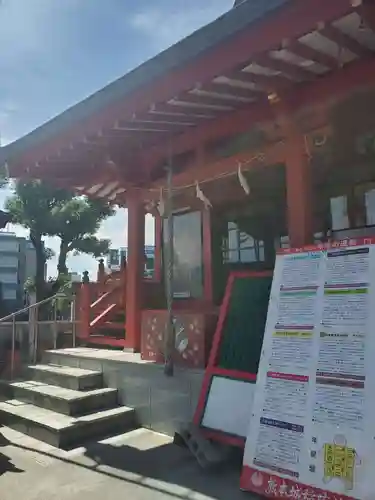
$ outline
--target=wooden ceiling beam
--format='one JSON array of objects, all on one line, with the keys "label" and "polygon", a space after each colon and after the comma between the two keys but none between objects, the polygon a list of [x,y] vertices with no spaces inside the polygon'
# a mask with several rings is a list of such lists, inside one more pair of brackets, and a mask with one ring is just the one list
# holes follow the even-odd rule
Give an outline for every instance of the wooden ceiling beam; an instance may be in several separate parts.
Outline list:
[{"label": "wooden ceiling beam", "polygon": [[70,161],[77,161],[84,154],[86,158],[90,158],[90,156],[97,156],[99,152],[106,151],[108,145],[103,142],[100,146],[96,143],[89,144],[84,142],[78,142],[74,144],[74,149],[63,148],[56,153],[53,157],[54,159],[59,160],[63,159]]},{"label": "wooden ceiling beam", "polygon": [[301,58],[312,61],[328,68],[329,69],[335,69],[339,67],[339,62],[336,58],[324,53],[314,49],[307,45],[296,40],[288,40],[283,43],[283,48],[287,49],[290,52]]},{"label": "wooden ceiling beam", "polygon": [[[198,118],[193,116],[179,115],[167,115],[155,113],[139,113],[141,114],[134,115],[130,121],[125,120],[124,123],[145,124],[178,124],[187,126],[193,126],[201,120]],[[119,123],[121,124],[124,120],[120,120]]]},{"label": "wooden ceiling beam", "polygon": [[222,94],[222,96],[220,99],[231,101],[233,100],[230,98],[226,98],[226,95],[231,96],[235,98],[241,98],[245,99],[252,100],[256,99],[260,94],[251,90],[233,86],[229,84],[212,82],[214,83],[204,85],[198,88],[198,90],[206,91],[211,93]]},{"label": "wooden ceiling beam", "polygon": [[284,90],[288,87],[294,83],[290,80],[282,76],[269,76],[252,73],[248,71],[236,71],[229,74],[227,78],[242,82],[256,85],[261,91],[268,92],[272,92],[277,91]]},{"label": "wooden ceiling beam", "polygon": [[164,103],[159,103],[151,107],[147,112],[152,116],[157,115],[177,118],[182,117],[187,117],[196,119],[207,120],[215,118],[216,114],[215,111],[206,109],[202,110],[196,108],[182,107],[178,107],[170,104],[168,102]]},{"label": "wooden ceiling beam", "polygon": [[77,143],[74,145],[74,149],[64,149],[60,150],[59,154],[49,157],[45,161],[72,163],[93,163],[91,164],[105,163],[111,156],[116,157],[120,157],[124,147],[124,141],[122,140],[119,145],[116,145],[114,141],[110,142],[105,138],[101,136],[102,143],[100,147],[95,144],[81,143]]},{"label": "wooden ceiling beam", "polygon": [[189,107],[182,104],[178,104],[179,102],[193,105],[195,107],[203,109],[213,109],[220,112],[225,111],[231,111],[235,106],[235,101],[228,102],[227,100],[214,97],[196,95],[186,92],[172,99],[168,103],[178,103],[173,105],[179,109]]},{"label": "wooden ceiling beam", "polygon": [[277,71],[294,80],[301,81],[310,81],[315,78],[315,74],[295,64],[287,62],[283,60],[277,59],[266,54],[257,58],[253,61],[260,66],[267,68],[271,70]]},{"label": "wooden ceiling beam", "polygon": [[[253,125],[261,123],[268,120],[273,119],[273,113],[267,100],[263,100],[249,105],[243,106],[239,109],[231,113],[228,113],[219,119],[211,120],[187,131],[173,141],[173,154],[179,154],[192,149],[197,148],[198,145],[220,137],[227,137],[246,130],[250,130]],[[149,171],[163,159],[167,156],[167,144],[157,144],[155,147],[143,152],[140,161],[144,164],[144,168]]]},{"label": "wooden ceiling beam", "polygon": [[97,134],[95,137],[85,138],[81,141],[73,143],[70,147],[62,147],[57,153],[50,157],[53,161],[80,162],[86,162],[90,160],[94,162],[100,157],[105,158],[109,153],[111,151],[118,149],[113,144],[109,143],[108,139]]},{"label": "wooden ceiling beam", "polygon": [[179,126],[173,123],[161,122],[136,122],[131,120],[127,121],[122,119],[121,121],[117,122],[115,127],[112,131],[119,131],[119,135],[121,131],[128,133],[128,132],[135,132],[143,133],[145,132],[150,133],[154,132],[157,134],[170,131],[179,130],[187,126],[183,124]]},{"label": "wooden ceiling beam", "polygon": [[[238,164],[241,163],[244,165],[244,171],[249,170],[259,165],[270,166],[282,162],[285,155],[285,145],[282,143],[277,143],[266,146],[263,150],[249,151],[245,153],[240,153],[229,158],[218,159],[207,162],[204,158],[201,162],[197,162],[193,167],[174,176],[174,188],[180,188],[187,185],[194,184],[195,181],[202,182],[214,177],[215,178],[223,174],[230,172],[236,173],[238,169]],[[160,193],[158,189],[161,185],[165,185],[165,180],[162,182],[158,181],[151,187],[155,189],[155,199],[160,198]]]},{"label": "wooden ceiling beam", "polygon": [[340,30],[332,25],[326,24],[318,24],[318,32],[323,36],[329,40],[337,44],[340,48],[348,50],[354,54],[358,57],[368,57],[373,55],[372,51],[366,47],[360,44],[358,41],[344,33]]},{"label": "wooden ceiling beam", "polygon": [[[107,199],[111,199],[111,197],[112,197],[116,198],[114,196],[119,189],[123,189],[122,188],[120,184],[117,184],[117,186],[113,188],[108,192],[105,195],[105,196]],[[107,189],[108,191],[108,188]]]},{"label": "wooden ceiling beam", "polygon": [[[362,60],[347,66],[309,84],[301,86],[297,93],[292,85],[289,91],[284,94],[285,99],[290,100],[292,109],[297,110],[308,109],[322,103],[326,106],[330,99],[339,99],[356,89],[360,89],[375,84],[375,60]],[[249,130],[256,124],[260,126],[275,119],[269,101],[266,100],[245,106],[224,116],[219,120],[212,120],[186,132],[173,141],[173,154],[178,154],[190,149],[194,149],[200,144],[221,137],[226,137]],[[165,144],[160,144],[142,153],[141,162],[145,164],[145,169],[150,169],[167,156],[167,149]]]},{"label": "wooden ceiling beam", "polygon": [[179,131],[177,130],[168,128],[167,126],[159,127],[141,127],[134,124],[130,124],[121,128],[114,128],[103,131],[104,136],[109,142],[109,154],[111,154],[112,148],[111,146],[117,145],[119,150],[126,152],[129,148],[136,153],[137,147],[147,147],[153,143],[163,139],[164,137],[168,137]]},{"label": "wooden ceiling beam", "polygon": [[[148,128],[141,128],[133,126],[125,129],[117,129],[115,128],[105,131],[105,136],[112,141],[118,141],[118,144],[124,144],[124,140],[128,142],[132,141],[131,152],[134,157],[146,149],[149,149],[159,143],[163,144],[168,142],[170,138],[180,133],[182,129],[169,129],[165,127],[162,129]],[[122,149],[127,152],[125,148]],[[137,172],[139,173],[139,166]]]}]

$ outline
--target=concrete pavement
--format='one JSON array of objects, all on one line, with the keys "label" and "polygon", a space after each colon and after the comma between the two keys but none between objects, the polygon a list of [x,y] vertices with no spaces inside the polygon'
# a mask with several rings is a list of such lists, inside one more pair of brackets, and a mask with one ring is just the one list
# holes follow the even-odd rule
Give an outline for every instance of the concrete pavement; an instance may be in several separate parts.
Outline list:
[{"label": "concrete pavement", "polygon": [[60,450],[35,440],[8,428],[0,428],[0,500],[101,500],[108,498],[115,500],[255,500],[254,496],[239,491],[240,460],[218,473],[202,471],[187,451],[172,444],[170,438],[142,428],[117,437],[90,444],[84,448],[68,451]]}]

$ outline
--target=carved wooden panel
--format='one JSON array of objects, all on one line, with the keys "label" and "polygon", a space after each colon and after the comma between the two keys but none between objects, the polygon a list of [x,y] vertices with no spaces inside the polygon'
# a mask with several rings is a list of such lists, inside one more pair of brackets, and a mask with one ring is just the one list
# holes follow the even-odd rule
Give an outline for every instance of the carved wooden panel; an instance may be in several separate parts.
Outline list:
[{"label": "carved wooden panel", "polygon": [[[174,359],[177,366],[182,366],[188,368],[205,368],[217,319],[215,314],[196,312],[175,312],[175,324],[176,338]],[[142,336],[141,355],[142,359],[153,361],[160,363],[164,363],[164,333],[166,329],[167,310],[154,311],[144,311],[142,321]]]}]

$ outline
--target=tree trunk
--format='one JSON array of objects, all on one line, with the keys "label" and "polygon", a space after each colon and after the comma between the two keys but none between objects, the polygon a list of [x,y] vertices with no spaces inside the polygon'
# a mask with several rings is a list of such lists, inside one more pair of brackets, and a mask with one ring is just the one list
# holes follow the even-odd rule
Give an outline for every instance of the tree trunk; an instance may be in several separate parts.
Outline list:
[{"label": "tree trunk", "polygon": [[67,256],[69,248],[68,249],[68,244],[62,240],[61,241],[60,245],[60,249],[57,268],[59,276],[61,274],[66,274],[68,273],[68,269],[66,264]]},{"label": "tree trunk", "polygon": [[45,271],[46,259],[42,237],[40,233],[30,231],[30,239],[32,242],[35,249],[36,255],[36,268],[35,283],[36,303],[44,299],[45,291]]}]

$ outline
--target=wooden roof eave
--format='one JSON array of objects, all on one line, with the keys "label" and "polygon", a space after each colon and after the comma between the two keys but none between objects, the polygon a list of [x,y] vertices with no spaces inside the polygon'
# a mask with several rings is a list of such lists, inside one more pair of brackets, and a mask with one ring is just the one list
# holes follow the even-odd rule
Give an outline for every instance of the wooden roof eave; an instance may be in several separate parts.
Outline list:
[{"label": "wooden roof eave", "polygon": [[215,21],[97,93],[57,117],[38,129],[0,151],[0,159],[8,160],[17,175],[17,166],[29,164],[53,153],[80,137],[84,138],[108,126],[112,126],[114,122],[146,109],[154,102],[162,102],[193,87],[197,81],[205,81],[236,65],[244,62],[252,55],[250,50],[245,51],[244,47],[254,47],[258,52],[270,50],[278,45],[284,38],[300,36],[323,18],[328,22],[349,11],[351,7],[349,0],[334,0],[330,2],[323,0],[308,0],[301,2],[294,0],[271,0],[267,3],[262,0],[245,2]]},{"label": "wooden roof eave", "polygon": [[271,0],[265,4],[264,0],[256,0],[252,2],[246,2],[235,9],[229,11],[219,18],[177,43],[92,95],[57,116],[25,136],[0,150],[0,161],[20,159],[24,155],[35,149],[35,155],[30,155],[37,161],[40,154],[39,148],[43,148],[43,155],[47,155],[63,145],[67,145],[76,139],[77,134],[85,136],[96,133],[99,128],[110,126],[119,118],[118,113],[122,115],[137,112],[138,108],[151,105],[155,101],[163,100],[155,97],[160,92],[155,92],[154,84],[158,80],[158,90],[164,88],[165,98],[169,98],[181,92],[183,88],[189,88],[189,82],[182,83],[183,76],[176,75],[179,85],[175,85],[173,89],[163,81],[165,77],[169,78],[170,74],[201,56],[204,52],[211,50],[224,41],[246,27],[290,2],[292,0]]}]

